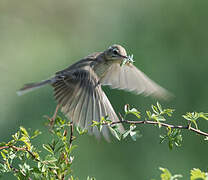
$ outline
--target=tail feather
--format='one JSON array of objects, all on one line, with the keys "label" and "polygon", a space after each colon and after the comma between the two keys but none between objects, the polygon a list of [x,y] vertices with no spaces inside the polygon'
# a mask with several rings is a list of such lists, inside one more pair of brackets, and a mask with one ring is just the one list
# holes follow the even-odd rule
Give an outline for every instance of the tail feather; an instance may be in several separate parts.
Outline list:
[{"label": "tail feather", "polygon": [[26,84],[18,91],[17,92],[18,95],[20,96],[31,91],[35,90],[44,86],[51,83],[53,81],[50,79],[46,80],[45,80],[38,83],[32,83]]}]

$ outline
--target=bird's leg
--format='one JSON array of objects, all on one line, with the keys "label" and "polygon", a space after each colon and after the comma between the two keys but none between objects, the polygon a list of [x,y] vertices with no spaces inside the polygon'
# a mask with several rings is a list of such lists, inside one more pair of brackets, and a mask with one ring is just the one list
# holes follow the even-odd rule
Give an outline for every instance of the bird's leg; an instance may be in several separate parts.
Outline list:
[{"label": "bird's leg", "polygon": [[51,120],[50,121],[49,125],[51,128],[52,129],[54,125],[56,117],[57,116],[58,110],[60,106],[60,104],[57,104],[55,111],[52,117],[47,119]]},{"label": "bird's leg", "polygon": [[99,85],[101,84],[100,81],[101,80],[97,81],[96,85],[95,83],[95,88]]}]

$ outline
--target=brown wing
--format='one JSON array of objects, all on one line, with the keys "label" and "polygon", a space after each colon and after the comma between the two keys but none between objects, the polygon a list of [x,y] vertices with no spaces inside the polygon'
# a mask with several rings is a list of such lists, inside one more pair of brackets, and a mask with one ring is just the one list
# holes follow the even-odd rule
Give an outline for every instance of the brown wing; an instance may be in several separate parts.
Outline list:
[{"label": "brown wing", "polygon": [[132,64],[128,64],[121,66],[119,66],[121,65],[116,63],[111,66],[102,80],[100,81],[102,85],[108,85],[112,87],[113,88],[122,89],[135,92],[138,94],[145,94],[143,95],[148,96],[150,95],[157,98],[167,99],[171,96],[170,93],[160,86],[154,82],[149,78],[142,72],[133,65]]},{"label": "brown wing", "polygon": [[[78,126],[84,129],[87,129],[89,133],[94,134],[98,137],[100,137],[100,133],[97,127],[91,127],[92,121],[100,121],[102,117],[108,116],[112,121],[117,121],[119,120],[114,110],[105,94],[102,90],[100,84],[98,84],[98,79],[93,70],[89,66],[88,69],[80,69],[70,74],[68,71],[68,76],[65,72],[63,77],[62,75],[57,82],[53,84],[55,97],[59,103],[62,107],[63,113],[74,123]],[[105,139],[109,141],[109,135],[108,131],[109,131],[107,126],[103,126],[102,133]],[[121,124],[119,126],[121,132],[124,130]]]}]

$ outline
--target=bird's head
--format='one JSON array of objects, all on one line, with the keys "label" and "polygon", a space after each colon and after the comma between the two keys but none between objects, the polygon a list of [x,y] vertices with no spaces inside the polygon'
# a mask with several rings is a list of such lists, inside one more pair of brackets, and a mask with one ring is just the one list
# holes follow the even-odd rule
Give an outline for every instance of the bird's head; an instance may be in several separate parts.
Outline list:
[{"label": "bird's head", "polygon": [[107,60],[114,61],[114,60],[117,61],[122,61],[122,60],[127,58],[127,54],[125,49],[120,45],[114,45],[110,46],[106,51],[105,49],[104,54]]}]

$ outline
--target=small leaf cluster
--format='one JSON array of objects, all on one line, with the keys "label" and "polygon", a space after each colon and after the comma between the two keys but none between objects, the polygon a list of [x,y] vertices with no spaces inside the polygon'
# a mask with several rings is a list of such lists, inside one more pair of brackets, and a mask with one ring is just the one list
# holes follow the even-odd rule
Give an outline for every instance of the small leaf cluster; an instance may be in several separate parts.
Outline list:
[{"label": "small leaf cluster", "polygon": [[[204,112],[196,113],[198,112],[188,113],[182,116],[182,117],[189,121],[184,122],[187,124],[184,126],[178,126],[165,123],[167,122],[167,118],[171,117],[173,113],[176,110],[169,108],[163,109],[161,105],[157,102],[157,104],[151,106],[151,110],[146,111],[146,115],[143,119],[145,120],[140,120],[142,117],[141,112],[139,111],[135,108],[130,108],[130,106],[129,105],[125,105],[124,109],[124,113],[125,113],[123,117],[121,117],[121,120],[117,122],[114,122],[108,118],[108,116],[102,118],[100,122],[94,120],[92,126],[97,126],[100,131],[101,131],[104,125],[108,125],[111,131],[118,140],[126,139],[129,135],[132,139],[132,140],[136,141],[137,137],[141,137],[140,131],[136,130],[138,124],[150,124],[158,126],[159,128],[164,127],[166,128],[166,134],[160,135],[160,143],[167,141],[167,143],[170,149],[173,149],[174,146],[181,146],[183,138],[182,134],[182,130],[185,129],[190,129],[194,124],[195,128],[195,129],[192,128],[191,130],[200,134],[207,136],[206,140],[208,139],[208,135],[204,135],[208,133],[204,133],[200,131],[198,131],[198,127],[197,122],[199,118],[203,119],[208,120],[208,113],[202,113]],[[126,128],[127,130],[122,134],[120,133],[118,125],[119,123],[128,124],[130,128]],[[136,121],[132,120],[127,120],[128,115],[130,115],[130,114],[134,115],[137,119]]]},{"label": "small leaf cluster", "polygon": [[159,169],[162,171],[161,176],[160,174],[161,180],[178,180],[178,178],[182,178],[182,175],[179,174],[173,175],[171,173],[168,169],[160,167]]},{"label": "small leaf cluster", "polygon": [[108,116],[104,116],[106,117],[102,117],[99,123],[98,121],[93,121],[91,126],[93,127],[96,126],[101,133],[103,126],[107,126],[106,125],[108,126],[110,130],[116,138],[120,141],[122,138],[122,134],[120,132],[117,124],[113,125],[112,124],[112,120],[110,120]]},{"label": "small leaf cluster", "polygon": [[174,111],[174,109],[163,109],[161,105],[157,102],[157,105],[156,106],[154,105],[151,106],[152,110],[152,112],[150,111],[146,111],[146,113],[148,117],[149,121],[150,120],[156,121],[160,129],[161,127],[161,122],[165,122],[166,121],[166,117],[164,116],[168,115],[166,116],[171,117]]},{"label": "small leaf cluster", "polygon": [[170,127],[166,128],[168,129],[168,131],[166,135],[160,135],[160,143],[163,143],[166,139],[168,142],[169,148],[172,149],[173,149],[174,145],[177,146],[181,146],[182,141],[182,137],[181,130],[179,129],[171,129]]},{"label": "small leaf cluster", "polygon": [[[48,179],[53,180],[57,179],[62,180],[67,179],[74,180],[79,178],[73,178],[72,163],[74,158],[72,155],[72,151],[78,146],[72,145],[72,141],[76,138],[73,136],[72,138],[70,132],[71,124],[65,120],[57,116],[54,126],[51,130],[51,134],[52,138],[51,143],[43,144],[40,150],[32,144],[32,140],[37,137],[42,133],[37,130],[30,134],[24,127],[20,127],[20,130],[12,136],[12,140],[8,142],[4,142],[0,144],[0,175],[3,175],[5,173],[12,173],[16,178],[20,180],[41,179]],[[93,180],[93,178],[88,177],[88,180]]]},{"label": "small leaf cluster", "polygon": [[[118,122],[115,125],[112,120],[110,120],[108,116],[104,116],[106,117],[102,117],[100,122],[96,121],[93,121],[93,124],[90,126],[97,126],[101,133],[102,129],[102,127],[108,125],[110,130],[113,134],[119,141],[128,137],[129,136],[131,137],[133,141],[136,141],[137,138],[141,137],[141,135],[139,131],[135,129],[138,127],[134,124],[129,124],[129,128],[123,133],[120,132],[118,125],[120,123],[125,122],[125,120]],[[138,118],[140,118],[140,112],[135,108],[130,109],[129,106],[130,105],[126,105],[124,109],[125,109],[125,117],[130,114],[132,114],[136,116]]]},{"label": "small leaf cluster", "polygon": [[[167,109],[163,109],[161,105],[157,102],[157,105],[152,105],[152,112],[150,111],[146,111],[149,121],[150,120],[156,121],[159,128],[163,127],[161,123],[167,121],[167,118],[165,117],[171,117],[173,113],[176,110],[168,108]],[[170,149],[173,149],[174,145],[179,146],[181,146],[182,141],[182,137],[181,130],[179,129],[174,129],[170,127],[172,126],[167,126],[167,133],[164,135],[160,135],[160,143],[163,143],[164,141],[168,141],[168,145]]]},{"label": "small leaf cluster", "polygon": [[191,112],[193,113],[189,112],[184,115],[183,116],[187,121],[188,119],[189,125],[190,128],[193,124],[197,130],[198,129],[198,125],[197,122],[199,118],[201,118],[207,120],[208,120],[208,113],[200,112],[201,113],[195,112]]},{"label": "small leaf cluster", "polygon": [[[178,179],[184,177],[180,174],[178,174],[172,175],[172,174],[167,168],[163,168],[161,167],[158,169],[162,171],[162,172],[160,176],[161,180],[180,180]],[[191,170],[190,173],[190,180],[208,180],[208,174],[207,172],[203,172],[199,169],[195,168]],[[153,178],[152,180],[154,180]]]},{"label": "small leaf cluster", "polygon": [[[34,170],[28,163],[28,160],[33,160],[31,161],[39,162],[41,161],[39,153],[39,151],[32,145],[31,140],[41,134],[41,132],[37,130],[30,136],[26,129],[24,127],[20,127],[20,130],[12,136],[12,140],[6,143],[7,142],[2,142],[0,145],[0,152],[1,156],[0,161],[0,174],[4,173],[13,172],[15,176],[19,179],[28,179],[31,172],[35,172],[35,168]],[[13,164],[14,160],[18,160],[19,162],[18,167],[14,167]]]},{"label": "small leaf cluster", "polygon": [[199,169],[197,168],[193,168],[195,169],[191,170],[191,175],[190,180],[200,180],[198,179],[203,180],[208,180],[208,172],[203,172]]},{"label": "small leaf cluster", "polygon": [[[140,122],[144,124],[149,123],[149,120],[157,123],[154,123],[160,128],[162,127],[161,123],[166,121],[166,116],[169,117],[171,117],[174,111],[174,109],[166,108],[168,109],[163,109],[161,105],[157,102],[157,105],[152,105],[151,108],[153,110],[149,111],[151,110],[146,111],[146,113],[147,117],[143,118],[146,120]],[[135,108],[130,108],[129,104],[125,105],[124,110],[125,113],[122,121],[120,122],[128,122],[126,123],[130,124],[129,129],[124,132],[121,136],[122,138],[118,139],[125,139],[129,134],[132,139],[132,140],[136,141],[137,138],[142,136],[138,130],[136,131],[135,132],[137,122],[135,121],[128,121],[126,120],[128,115],[132,114],[133,115],[138,119],[141,119],[141,112],[139,111]],[[172,149],[173,147],[173,145],[180,146],[182,141],[182,138],[181,131],[177,129],[172,129],[171,127],[167,127],[167,134],[165,135],[160,135],[161,141],[160,140],[161,143],[165,141],[166,140],[168,140],[169,148]]]},{"label": "small leaf cluster", "polygon": [[136,61],[133,60],[133,54],[129,55],[128,54],[127,58],[123,59],[122,63],[120,65],[121,67],[127,64],[132,64]]}]

